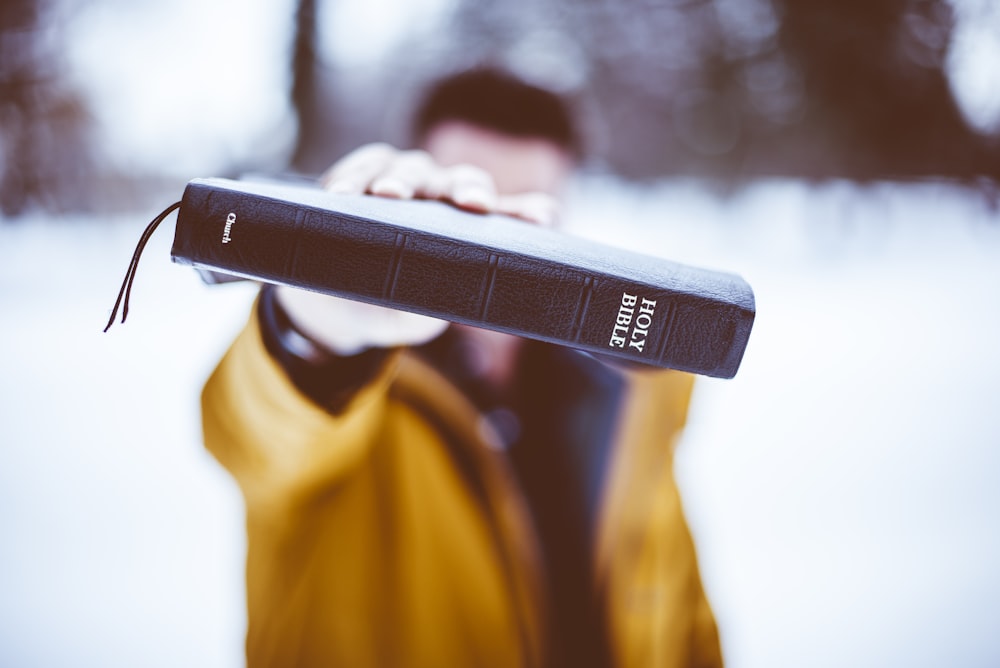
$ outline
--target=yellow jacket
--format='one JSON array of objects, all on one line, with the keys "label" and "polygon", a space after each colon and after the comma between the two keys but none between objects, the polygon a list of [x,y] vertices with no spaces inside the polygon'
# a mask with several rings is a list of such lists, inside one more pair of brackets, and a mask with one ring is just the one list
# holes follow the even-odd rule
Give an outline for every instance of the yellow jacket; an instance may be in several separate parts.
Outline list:
[{"label": "yellow jacket", "polygon": [[[341,414],[333,415],[303,397],[264,348],[255,315],[209,379],[202,396],[205,445],[237,480],[246,501],[248,538],[247,579],[249,622],[246,650],[250,666],[540,666],[544,655],[546,606],[537,539],[504,455],[475,409],[445,378],[411,352],[398,351]],[[693,378],[677,372],[626,372],[629,377],[625,413],[618,424],[608,480],[602,500],[596,541],[594,587],[603,607],[617,666],[721,666],[715,623],[700,584],[694,550],[672,473],[672,447],[684,423]]]}]

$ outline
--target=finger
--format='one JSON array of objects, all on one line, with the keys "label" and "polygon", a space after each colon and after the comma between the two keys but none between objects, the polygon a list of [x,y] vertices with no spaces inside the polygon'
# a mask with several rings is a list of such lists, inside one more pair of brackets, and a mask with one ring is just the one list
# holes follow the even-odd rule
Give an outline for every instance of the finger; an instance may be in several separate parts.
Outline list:
[{"label": "finger", "polygon": [[556,198],[546,193],[535,192],[501,196],[498,200],[495,212],[517,217],[523,220],[538,224],[545,227],[551,227],[557,224],[561,206]]},{"label": "finger", "polygon": [[381,175],[398,151],[390,145],[383,143],[374,143],[362,146],[343,157],[327,170],[321,178],[322,187],[331,192],[360,194],[366,192],[377,177]]},{"label": "finger", "polygon": [[409,199],[423,193],[427,185],[434,180],[433,175],[438,169],[426,151],[412,150],[399,153],[390,160],[380,175],[373,180],[368,190],[372,194],[390,197]]},{"label": "finger", "polygon": [[483,169],[470,165],[463,164],[451,167],[446,170],[447,183],[444,198],[449,200],[457,206],[467,210],[479,212],[491,212],[495,210],[497,203],[497,196],[496,187],[491,175]]},{"label": "finger", "polygon": [[431,167],[423,176],[424,178],[416,190],[416,196],[425,199],[447,199],[448,190],[450,182],[447,170],[432,161]]}]

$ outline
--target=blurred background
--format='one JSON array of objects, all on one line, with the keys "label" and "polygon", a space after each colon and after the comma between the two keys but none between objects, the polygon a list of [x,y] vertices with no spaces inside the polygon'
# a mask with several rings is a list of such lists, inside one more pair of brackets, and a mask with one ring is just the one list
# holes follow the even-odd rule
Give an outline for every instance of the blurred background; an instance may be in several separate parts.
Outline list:
[{"label": "blurred background", "polygon": [[692,264],[741,273],[755,289],[759,314],[742,369],[734,381],[701,379],[676,465],[728,663],[735,668],[789,666],[1000,666],[1000,116],[1000,5],[990,0],[415,0],[208,0],[5,0],[0,9],[0,485],[0,666],[238,666],[243,662],[243,512],[235,486],[200,446],[199,387],[246,318],[253,286],[204,287],[192,272],[169,262],[170,232],[153,237],[138,274],[128,326],[101,333],[134,245],[152,215],[177,199],[189,178],[292,171],[315,174],[359,143],[380,139],[404,144],[407,112],[425,84],[443,74],[487,62],[573,98],[581,111],[591,157],[570,192],[567,221],[577,233]]}]

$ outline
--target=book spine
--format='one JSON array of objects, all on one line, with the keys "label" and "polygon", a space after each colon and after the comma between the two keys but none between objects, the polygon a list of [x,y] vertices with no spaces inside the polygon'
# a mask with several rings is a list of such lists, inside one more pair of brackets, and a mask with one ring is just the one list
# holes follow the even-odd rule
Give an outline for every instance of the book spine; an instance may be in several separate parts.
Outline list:
[{"label": "book spine", "polygon": [[176,262],[264,281],[293,286],[561,344],[638,363],[727,378],[736,374],[754,316],[724,300],[637,281],[502,247],[470,243],[399,224],[193,181],[185,190],[171,254]]}]

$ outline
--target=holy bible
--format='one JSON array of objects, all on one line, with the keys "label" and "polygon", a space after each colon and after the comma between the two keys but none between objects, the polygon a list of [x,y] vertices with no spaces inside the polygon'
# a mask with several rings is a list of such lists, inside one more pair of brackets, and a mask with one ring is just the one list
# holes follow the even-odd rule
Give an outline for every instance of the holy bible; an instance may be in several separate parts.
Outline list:
[{"label": "holy bible", "polygon": [[316,187],[290,183],[195,179],[186,186],[180,206],[171,254],[173,260],[202,270],[302,288],[573,347],[588,352],[644,364],[724,378],[734,377],[742,359],[755,315],[754,293],[740,276],[697,268],[611,247],[499,215],[470,214],[440,202],[331,194]]}]

